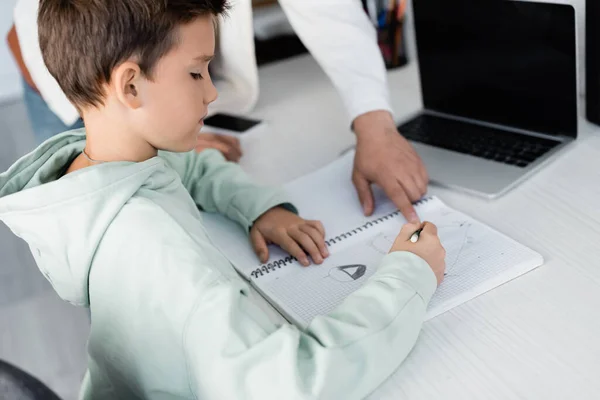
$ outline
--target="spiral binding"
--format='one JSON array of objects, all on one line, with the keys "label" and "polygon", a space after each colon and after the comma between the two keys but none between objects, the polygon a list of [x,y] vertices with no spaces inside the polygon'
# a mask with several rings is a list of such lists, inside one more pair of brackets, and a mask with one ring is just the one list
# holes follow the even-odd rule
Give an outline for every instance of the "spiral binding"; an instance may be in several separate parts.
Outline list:
[{"label": "spiral binding", "polygon": [[[357,234],[369,229],[373,226],[382,223],[399,215],[400,211],[398,210],[368,222],[356,228],[329,239],[324,242],[329,247]],[[297,258],[292,256],[287,256],[287,257],[261,265],[249,274],[255,278],[263,276],[281,268],[282,267],[297,261]],[[433,199],[432,197],[426,197],[413,204],[416,206],[423,204]]]},{"label": "spiral binding", "polygon": [[252,271],[251,275],[255,278],[262,276],[276,270],[277,269],[281,269],[281,267],[291,263],[298,260],[297,258],[292,256],[287,256],[287,257],[265,264],[256,269],[257,270]]}]

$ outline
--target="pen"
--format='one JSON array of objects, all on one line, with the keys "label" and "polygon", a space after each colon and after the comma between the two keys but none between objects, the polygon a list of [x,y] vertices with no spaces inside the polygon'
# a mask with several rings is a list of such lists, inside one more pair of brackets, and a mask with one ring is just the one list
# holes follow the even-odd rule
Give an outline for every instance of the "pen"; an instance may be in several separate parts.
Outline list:
[{"label": "pen", "polygon": [[411,235],[410,239],[409,239],[411,243],[416,243],[419,239],[420,235],[423,230],[423,228],[420,228]]}]

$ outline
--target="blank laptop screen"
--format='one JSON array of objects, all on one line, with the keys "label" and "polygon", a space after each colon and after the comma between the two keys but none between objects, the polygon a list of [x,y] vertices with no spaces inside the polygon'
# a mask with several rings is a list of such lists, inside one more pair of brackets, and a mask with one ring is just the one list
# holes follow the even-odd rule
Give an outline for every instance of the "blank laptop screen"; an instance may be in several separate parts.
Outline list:
[{"label": "blank laptop screen", "polygon": [[415,25],[424,108],[439,112],[543,133],[576,137],[577,132],[577,79],[575,11],[571,6],[565,5],[504,0],[413,0]]}]

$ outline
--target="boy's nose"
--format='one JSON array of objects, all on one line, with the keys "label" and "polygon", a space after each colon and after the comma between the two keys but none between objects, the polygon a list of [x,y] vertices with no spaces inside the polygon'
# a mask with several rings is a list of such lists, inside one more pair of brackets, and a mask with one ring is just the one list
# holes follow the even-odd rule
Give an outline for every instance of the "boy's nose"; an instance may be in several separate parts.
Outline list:
[{"label": "boy's nose", "polygon": [[210,104],[216,100],[218,96],[218,92],[215,86],[212,81],[209,77],[208,81],[208,85],[207,90],[205,96],[205,100],[206,104]]}]

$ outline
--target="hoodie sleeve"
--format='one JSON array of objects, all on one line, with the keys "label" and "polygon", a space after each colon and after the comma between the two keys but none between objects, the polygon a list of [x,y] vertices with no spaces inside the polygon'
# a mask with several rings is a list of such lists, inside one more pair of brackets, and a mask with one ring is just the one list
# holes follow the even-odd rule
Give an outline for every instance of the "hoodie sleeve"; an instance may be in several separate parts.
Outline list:
[{"label": "hoodie sleeve", "polygon": [[261,215],[273,207],[282,206],[292,212],[298,212],[288,200],[282,189],[253,184],[249,177],[238,164],[227,162],[221,153],[211,148],[198,153],[196,151],[182,154],[168,153],[160,153],[162,157],[175,169],[180,176],[184,186],[188,190],[198,207],[207,212],[220,213],[239,223],[246,231],[250,229],[254,221]]},{"label": "hoodie sleeve", "polygon": [[436,287],[435,275],[424,261],[411,253],[394,253],[385,257],[376,274],[369,279],[364,286],[346,298],[338,308],[328,315],[315,318],[305,332],[290,324],[277,326],[269,322],[247,295],[247,289],[242,281],[215,281],[210,287],[202,289],[188,320],[183,342],[191,390],[197,398],[209,399],[236,398],[263,399],[361,399],[378,387],[405,359],[417,340],[428,303]]}]

